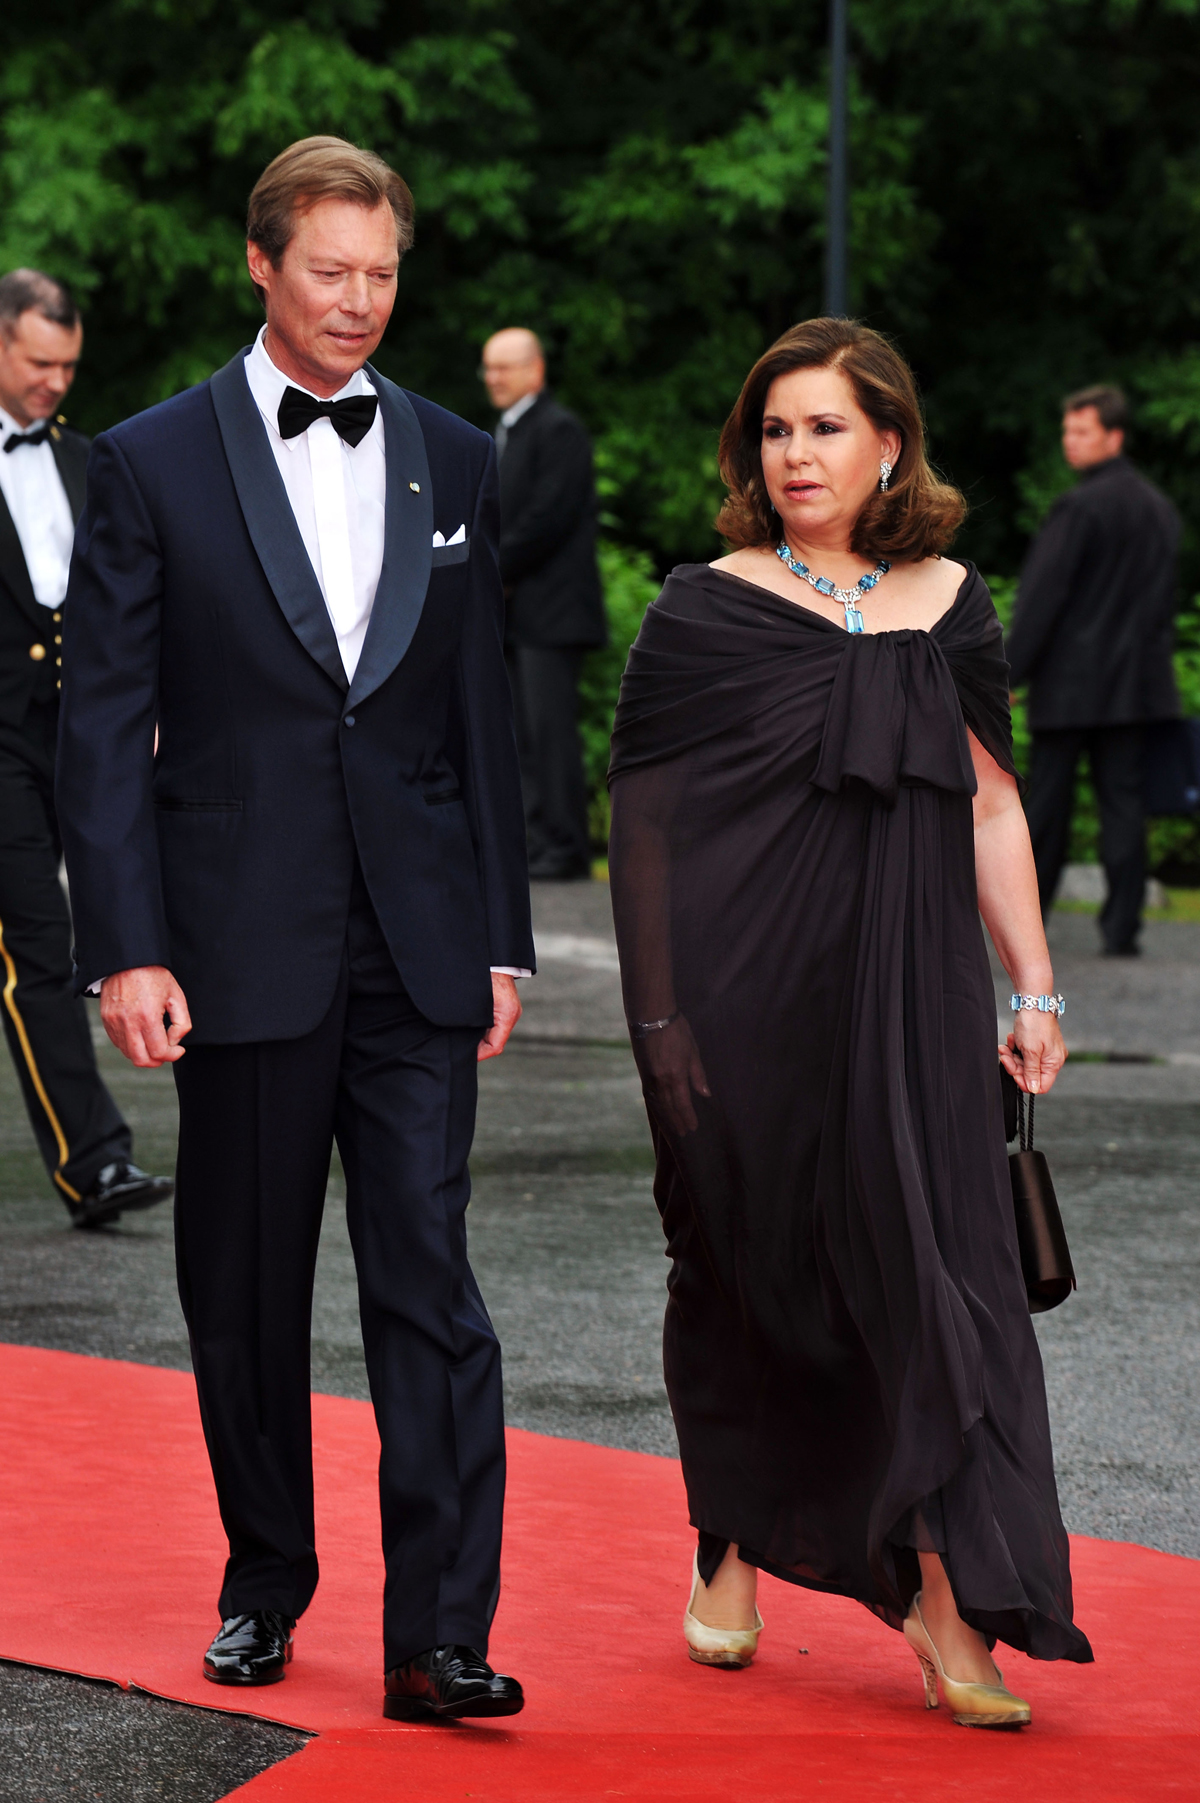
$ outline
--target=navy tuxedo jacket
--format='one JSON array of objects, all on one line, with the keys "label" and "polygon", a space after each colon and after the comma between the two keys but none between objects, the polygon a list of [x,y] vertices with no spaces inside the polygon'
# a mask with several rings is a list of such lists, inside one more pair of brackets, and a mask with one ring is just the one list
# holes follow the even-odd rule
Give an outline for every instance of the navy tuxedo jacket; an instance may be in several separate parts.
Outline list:
[{"label": "navy tuxedo jacket", "polygon": [[[188,1000],[197,1044],[296,1038],[315,1028],[329,1008],[342,961],[356,855],[385,936],[412,1000],[435,1025],[487,1026],[493,1017],[489,965],[533,966],[522,803],[503,650],[495,453],[487,435],[372,372],[384,423],[387,478],[384,562],[360,662],[348,685],[331,623],[244,372],[244,351],[208,381],[100,435],[92,449],[66,608],[57,798],[72,897],[79,989],[122,969],[159,964],[172,969]],[[449,539],[465,524],[466,542],[432,548],[435,529]]]}]

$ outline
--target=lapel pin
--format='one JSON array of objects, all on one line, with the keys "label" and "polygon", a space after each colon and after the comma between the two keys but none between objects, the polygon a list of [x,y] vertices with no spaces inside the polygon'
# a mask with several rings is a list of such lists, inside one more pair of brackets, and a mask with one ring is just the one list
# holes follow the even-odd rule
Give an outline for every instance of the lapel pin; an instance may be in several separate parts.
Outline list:
[{"label": "lapel pin", "polygon": [[415,493],[420,493],[420,484],[414,481],[410,481],[409,486],[410,490]]}]

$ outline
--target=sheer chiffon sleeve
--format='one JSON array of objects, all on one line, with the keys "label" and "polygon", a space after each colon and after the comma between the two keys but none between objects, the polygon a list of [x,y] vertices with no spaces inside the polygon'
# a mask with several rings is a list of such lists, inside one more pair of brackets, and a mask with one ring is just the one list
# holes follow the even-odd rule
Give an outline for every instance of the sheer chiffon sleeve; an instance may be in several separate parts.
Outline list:
[{"label": "sheer chiffon sleeve", "polygon": [[672,829],[684,780],[684,765],[677,762],[633,768],[613,782],[610,846],[611,897],[621,957],[623,997],[633,1049],[647,1103],[663,1126],[680,1137],[697,1130],[694,1094],[709,1095],[709,1089],[691,1027],[679,1004],[672,951]]},{"label": "sheer chiffon sleeve", "polygon": [[1024,786],[1014,758],[1010,701],[1010,671],[1005,653],[1002,628],[985,582],[972,566],[957,605],[946,618],[944,630],[935,631],[955,684],[966,724],[998,765]]}]

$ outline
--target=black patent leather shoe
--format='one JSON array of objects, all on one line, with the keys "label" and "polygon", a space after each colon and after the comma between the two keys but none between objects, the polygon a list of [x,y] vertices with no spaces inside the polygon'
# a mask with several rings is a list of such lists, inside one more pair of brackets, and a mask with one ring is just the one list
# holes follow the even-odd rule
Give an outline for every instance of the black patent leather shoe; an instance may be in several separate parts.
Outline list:
[{"label": "black patent leather shoe", "polygon": [[271,1609],[233,1616],[225,1620],[204,1657],[204,1676],[212,1682],[225,1685],[260,1686],[280,1681],[285,1675],[285,1666],[292,1660],[294,1620]]},{"label": "black patent leather shoe", "polygon": [[92,1186],[79,1202],[70,1204],[73,1226],[85,1229],[99,1228],[114,1223],[123,1212],[145,1209],[169,1199],[174,1194],[174,1182],[169,1178],[151,1176],[130,1161],[118,1160],[103,1167]]},{"label": "black patent leather shoe", "polygon": [[516,1679],[496,1674],[480,1653],[466,1646],[448,1645],[426,1650],[386,1674],[383,1713],[389,1719],[407,1721],[509,1716],[519,1713],[524,1707],[523,1689]]}]

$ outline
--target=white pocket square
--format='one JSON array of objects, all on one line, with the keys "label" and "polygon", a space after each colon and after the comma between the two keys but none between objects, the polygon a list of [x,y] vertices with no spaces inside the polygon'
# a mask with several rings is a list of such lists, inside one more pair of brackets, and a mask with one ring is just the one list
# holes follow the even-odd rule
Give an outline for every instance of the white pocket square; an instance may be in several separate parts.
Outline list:
[{"label": "white pocket square", "polygon": [[440,531],[435,531],[432,538],[432,547],[437,548],[449,545],[454,545],[466,542],[465,522],[454,533],[448,540],[444,536]]}]

